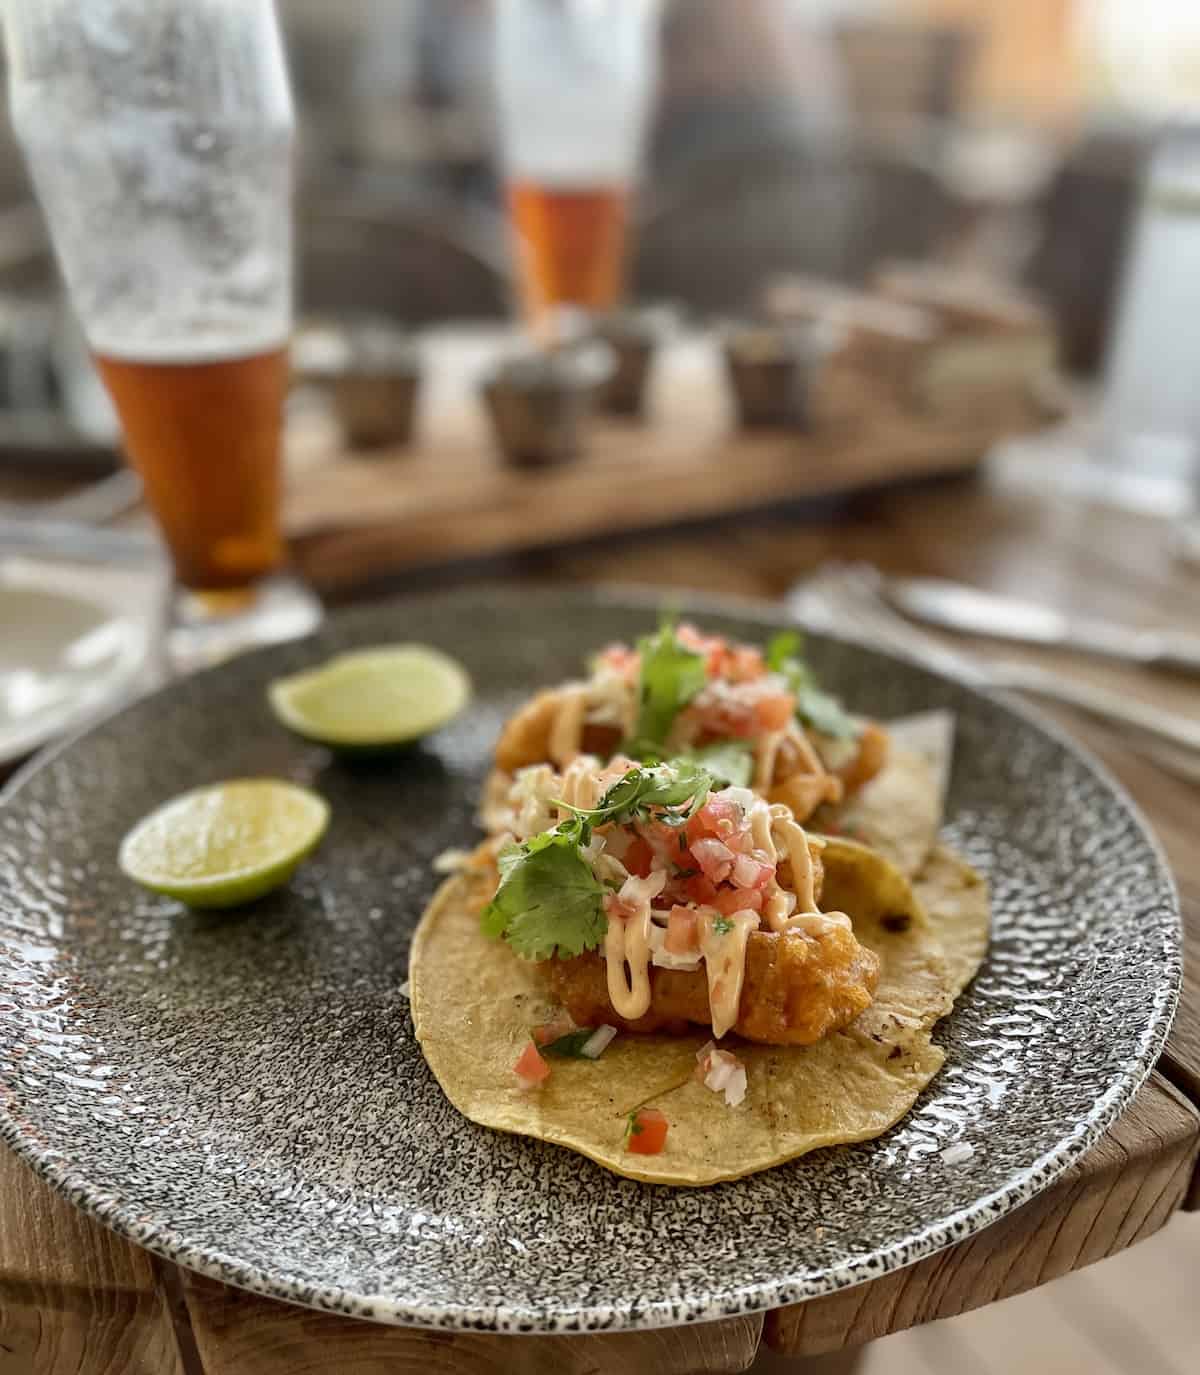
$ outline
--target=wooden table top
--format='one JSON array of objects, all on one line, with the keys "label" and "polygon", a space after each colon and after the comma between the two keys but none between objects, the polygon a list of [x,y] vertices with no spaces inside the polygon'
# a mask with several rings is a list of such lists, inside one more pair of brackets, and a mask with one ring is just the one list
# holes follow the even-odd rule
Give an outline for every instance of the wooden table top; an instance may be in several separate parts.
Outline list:
[{"label": "wooden table top", "polygon": [[[1179,1207],[1200,1207],[1200,859],[1195,840],[1196,788],[1142,757],[1112,732],[1064,710],[1051,713],[1094,750],[1133,793],[1162,839],[1179,882],[1189,937],[1184,997],[1162,1062],[1130,1109],[1087,1156],[1043,1194],[980,1235],[885,1279],[789,1309],[705,1326],[641,1334],[520,1339],[384,1328],[281,1305],[183,1272],[108,1232],[59,1199],[15,1158],[0,1152],[0,1375],[325,1375],[375,1375],[403,1371],[689,1372],[745,1370],[763,1342],[776,1352],[804,1356],[847,1348],[910,1325],[956,1314],[1027,1289],[1115,1252],[1156,1231]],[[1200,575],[1171,561],[1161,522],[1038,494],[997,476],[871,495],[816,524],[785,515],[741,520],[731,526],[537,554],[484,571],[537,580],[597,580],[646,583],[777,598],[799,577],[827,558],[869,559],[888,571],[935,574],[1038,597],[1071,611],[1111,614],[1135,624],[1194,622]],[[1200,719],[1200,686],[1078,658],[1030,652],[1080,675]],[[430,572],[426,552],[404,588],[415,594],[444,581],[480,576],[479,568]]]}]

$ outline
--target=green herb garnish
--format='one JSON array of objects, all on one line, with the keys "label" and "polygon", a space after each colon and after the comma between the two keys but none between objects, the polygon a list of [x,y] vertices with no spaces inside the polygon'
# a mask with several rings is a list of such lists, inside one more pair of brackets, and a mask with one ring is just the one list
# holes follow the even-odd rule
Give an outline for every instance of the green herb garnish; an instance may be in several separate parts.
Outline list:
[{"label": "green herb garnish", "polygon": [[710,772],[718,786],[748,786],[753,776],[754,762],[753,748],[747,740],[718,740],[697,750],[690,751],[683,757]]},{"label": "green herb garnish", "polygon": [[565,1058],[588,1058],[583,1055],[583,1048],[595,1033],[595,1028],[586,1027],[565,1034],[541,1047],[542,1052]]},{"label": "green herb garnish", "polygon": [[802,643],[800,635],[794,631],[782,631],[772,638],[767,648],[766,659],[768,670],[783,675],[796,699],[796,715],[804,724],[820,734],[840,739],[853,738],[859,736],[860,728],[835,697],[820,688],[811,669],[801,656]]},{"label": "green herb garnish", "polygon": [[630,770],[608,789],[595,809],[576,809],[563,802],[556,804],[571,813],[569,819],[521,844],[508,843],[496,857],[501,879],[496,895],[481,914],[481,929],[491,939],[505,939],[520,957],[533,960],[575,956],[600,945],[608,928],[602,902],[607,891],[620,885],[598,881],[581,851],[590,841],[593,827],[611,822],[656,821],[681,827],[706,801],[713,782],[711,775],[694,764],[684,762]]},{"label": "green herb garnish", "polygon": [[639,713],[632,739],[624,745],[625,752],[640,758],[660,751],[677,716],[708,682],[706,657],[679,644],[673,620],[665,620],[656,634],[639,639],[637,645],[640,661],[638,688]]},{"label": "green herb garnish", "polygon": [[639,1135],[644,1131],[644,1127],[638,1120],[640,1109],[635,1109],[628,1114],[625,1133],[625,1141],[634,1136]]},{"label": "green herb garnish", "polygon": [[724,935],[733,930],[734,924],[731,920],[723,916],[719,916],[713,921],[712,928],[715,934]]},{"label": "green herb garnish", "polygon": [[520,844],[505,845],[497,859],[501,879],[498,891],[481,915],[483,933],[493,939],[504,938],[520,957],[533,960],[575,956],[600,944],[608,928],[603,908],[604,885],[598,881],[579,849],[591,838],[588,825],[574,817],[551,830]]},{"label": "green herb garnish", "polygon": [[714,783],[712,773],[689,760],[676,760],[671,763],[630,769],[608,789],[594,809],[576,809],[561,801],[555,804],[570,811],[576,820],[589,826],[654,820],[681,827],[706,801]]}]

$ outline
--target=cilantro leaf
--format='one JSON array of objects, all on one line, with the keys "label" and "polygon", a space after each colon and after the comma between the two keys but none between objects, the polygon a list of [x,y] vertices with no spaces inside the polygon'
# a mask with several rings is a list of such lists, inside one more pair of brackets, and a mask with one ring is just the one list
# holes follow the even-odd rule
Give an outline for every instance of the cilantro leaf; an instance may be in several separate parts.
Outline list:
[{"label": "cilantro leaf", "polygon": [[710,773],[716,781],[725,786],[748,786],[753,776],[754,761],[752,748],[749,741],[730,739],[716,741],[688,753],[685,757]]},{"label": "cilantro leaf", "polygon": [[595,1033],[595,1028],[585,1027],[565,1034],[541,1047],[542,1052],[565,1058],[589,1058],[582,1055],[583,1048]]},{"label": "cilantro leaf", "polygon": [[662,746],[679,712],[697,695],[707,682],[707,664],[704,656],[679,644],[673,622],[666,621],[656,634],[639,638],[637,646],[640,657],[638,690],[639,714],[628,752],[638,755],[651,754]]},{"label": "cilantro leaf", "polygon": [[[575,824],[591,827],[611,822],[622,823],[635,819],[644,820],[656,819],[671,825],[681,825],[705,803],[714,782],[712,774],[693,761],[680,759],[667,764],[630,769],[606,791],[595,808],[586,810],[570,808]],[[568,807],[559,801],[558,806]]]},{"label": "cilantro leaf", "polygon": [[712,922],[712,928],[715,934],[724,935],[733,930],[734,923],[725,916],[719,916]]},{"label": "cilantro leaf", "polygon": [[785,630],[777,633],[768,643],[765,654],[768,671],[786,674],[788,662],[801,659],[802,637],[796,630]]},{"label": "cilantro leaf", "polygon": [[840,739],[857,737],[861,728],[844,709],[837,698],[820,688],[811,669],[801,656],[802,640],[797,632],[783,631],[772,638],[767,648],[766,660],[769,671],[778,673],[785,677],[796,700],[796,715],[804,724],[820,734]]},{"label": "cilantro leaf", "polygon": [[480,916],[483,933],[493,939],[504,938],[521,958],[536,960],[574,956],[600,944],[608,927],[602,904],[605,890],[579,851],[589,833],[586,824],[574,818],[551,831],[538,835],[521,845],[506,845],[498,857],[501,880],[497,893]]}]

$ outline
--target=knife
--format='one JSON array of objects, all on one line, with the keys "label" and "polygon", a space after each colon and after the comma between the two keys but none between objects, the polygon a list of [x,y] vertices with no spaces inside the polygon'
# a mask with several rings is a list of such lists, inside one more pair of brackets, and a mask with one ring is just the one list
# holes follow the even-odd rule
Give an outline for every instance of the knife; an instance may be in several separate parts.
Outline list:
[{"label": "knife", "polygon": [[1200,635],[1170,628],[1140,629],[1101,619],[1071,616],[1045,605],[981,590],[955,582],[931,578],[898,578],[885,580],[881,590],[892,605],[914,620],[951,630],[1029,644],[1048,645],[1099,655],[1144,667],[1200,676]]}]

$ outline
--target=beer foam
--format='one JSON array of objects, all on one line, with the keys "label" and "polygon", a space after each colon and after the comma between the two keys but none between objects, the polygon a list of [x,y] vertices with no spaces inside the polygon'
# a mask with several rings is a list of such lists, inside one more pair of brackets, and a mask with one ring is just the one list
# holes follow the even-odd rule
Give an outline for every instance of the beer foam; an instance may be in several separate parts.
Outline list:
[{"label": "beer foam", "polygon": [[496,87],[506,173],[512,177],[559,187],[627,184],[634,176],[657,63],[654,23],[658,13],[658,0],[565,0],[560,8],[502,3],[497,6]]}]

